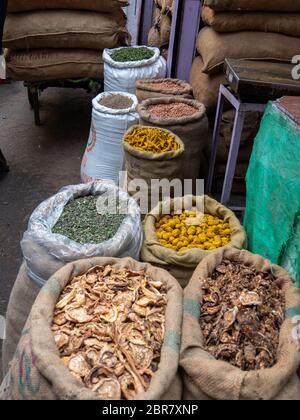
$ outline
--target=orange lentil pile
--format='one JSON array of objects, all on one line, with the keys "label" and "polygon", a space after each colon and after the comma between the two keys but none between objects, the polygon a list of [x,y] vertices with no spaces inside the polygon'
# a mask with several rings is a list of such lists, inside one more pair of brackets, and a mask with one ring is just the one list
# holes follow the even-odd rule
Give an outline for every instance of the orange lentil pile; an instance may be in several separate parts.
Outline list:
[{"label": "orange lentil pile", "polygon": [[160,82],[153,82],[149,83],[150,86],[159,90],[175,90],[179,92],[183,92],[184,90],[184,88],[176,82],[174,81],[164,81]]},{"label": "orange lentil pile", "polygon": [[149,106],[148,110],[151,114],[161,118],[167,119],[168,118],[177,118],[191,116],[197,112],[198,110],[194,107],[185,103],[183,103],[177,102],[179,103],[162,104],[158,104]]}]

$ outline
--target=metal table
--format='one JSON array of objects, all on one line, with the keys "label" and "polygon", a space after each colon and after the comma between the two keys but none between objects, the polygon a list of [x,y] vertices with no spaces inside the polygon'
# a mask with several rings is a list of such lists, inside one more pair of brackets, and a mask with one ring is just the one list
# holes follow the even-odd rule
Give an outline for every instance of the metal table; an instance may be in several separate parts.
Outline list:
[{"label": "metal table", "polygon": [[228,87],[221,85],[220,87],[216,118],[212,143],[212,149],[210,161],[208,178],[206,188],[208,194],[211,194],[217,153],[218,147],[220,143],[220,130],[225,100],[226,100],[235,108],[236,112],[234,125],[226,170],[221,199],[221,203],[227,205],[230,200],[232,188],[238,156],[242,132],[244,126],[245,116],[247,112],[264,112],[267,104],[262,104],[242,102]]}]

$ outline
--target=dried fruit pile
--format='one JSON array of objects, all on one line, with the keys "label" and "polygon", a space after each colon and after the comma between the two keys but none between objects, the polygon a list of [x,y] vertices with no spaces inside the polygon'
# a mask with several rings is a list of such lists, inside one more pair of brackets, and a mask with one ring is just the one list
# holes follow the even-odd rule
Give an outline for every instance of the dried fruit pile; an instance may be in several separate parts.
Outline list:
[{"label": "dried fruit pile", "polygon": [[271,273],[265,273],[259,272],[242,264],[225,260],[216,269],[211,278],[207,278],[203,285],[203,299],[201,311],[200,325],[204,336],[205,348],[216,358],[227,362],[245,371],[258,370],[272,367],[276,363],[280,329],[284,319],[285,298],[282,290]]},{"label": "dried fruit pile", "polygon": [[137,127],[131,131],[126,135],[125,141],[134,148],[138,150],[143,151],[159,154],[171,151],[175,151],[179,150],[180,146],[177,142],[175,135],[168,132],[159,128],[150,128],[140,126],[142,127]]},{"label": "dried fruit pile", "polygon": [[112,60],[116,61],[117,62],[125,62],[138,61],[145,60],[149,59],[153,57],[155,53],[153,50],[146,47],[135,48],[131,47],[125,47],[120,49],[119,49],[112,53],[111,56]]},{"label": "dried fruit pile", "polygon": [[153,115],[163,119],[178,118],[190,116],[194,115],[198,110],[194,107],[185,103],[175,102],[177,103],[161,104],[157,104],[149,106],[148,111]]},{"label": "dried fruit pile", "polygon": [[183,252],[189,249],[196,248],[210,251],[229,244],[231,240],[231,232],[229,223],[225,222],[219,218],[211,215],[200,213],[195,210],[191,211],[184,211],[181,215],[177,214],[167,215],[161,218],[156,224],[156,230],[157,236],[161,244],[166,247],[176,251]]},{"label": "dried fruit pile", "polygon": [[98,394],[101,399],[132,399],[138,394],[147,390],[153,375],[157,371],[165,332],[166,287],[162,282],[153,280],[143,272],[133,272],[127,269],[119,270],[110,266],[93,268],[83,275],[75,278],[65,287],[55,308],[52,326],[55,341],[59,349],[62,360],[68,367],[71,373],[86,386]]},{"label": "dried fruit pile", "polygon": [[127,109],[131,108],[133,104],[133,100],[127,96],[126,95],[116,94],[112,94],[101,98],[99,102],[100,105],[111,109]]}]

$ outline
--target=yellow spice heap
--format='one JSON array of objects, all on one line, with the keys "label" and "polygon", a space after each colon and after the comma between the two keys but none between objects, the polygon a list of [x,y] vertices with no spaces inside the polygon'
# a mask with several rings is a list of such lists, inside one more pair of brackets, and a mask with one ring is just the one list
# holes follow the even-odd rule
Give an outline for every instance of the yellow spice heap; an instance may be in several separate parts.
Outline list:
[{"label": "yellow spice heap", "polygon": [[225,222],[219,218],[208,214],[205,214],[194,211],[185,211],[179,215],[166,215],[156,223],[156,228],[157,236],[161,244],[166,247],[176,251],[181,252],[194,248],[211,251],[229,244],[231,240],[231,232],[229,223]]},{"label": "yellow spice heap", "polygon": [[135,127],[126,137],[126,142],[137,150],[160,154],[167,152],[173,151],[177,151],[180,147],[176,140],[175,135],[167,132],[161,129],[157,128]]}]

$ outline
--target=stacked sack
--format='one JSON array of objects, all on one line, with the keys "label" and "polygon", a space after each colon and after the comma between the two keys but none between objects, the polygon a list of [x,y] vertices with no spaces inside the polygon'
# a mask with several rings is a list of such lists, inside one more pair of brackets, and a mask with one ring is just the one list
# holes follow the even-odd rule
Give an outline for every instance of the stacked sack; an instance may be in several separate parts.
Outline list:
[{"label": "stacked sack", "polygon": [[148,45],[153,46],[160,48],[164,58],[167,59],[168,55],[169,44],[170,38],[172,19],[173,7],[173,0],[155,0],[154,22],[154,26],[150,30],[148,37]]},{"label": "stacked sack", "polygon": [[[224,71],[225,58],[263,60],[273,60],[291,63],[293,57],[299,53],[300,19],[300,4],[290,0],[275,0],[271,2],[267,0],[236,0],[232,1],[216,0],[205,0],[202,12],[202,19],[208,26],[201,30],[197,42],[197,50],[199,54],[194,60],[190,76],[190,80],[195,98],[206,106],[208,112],[213,114],[216,108],[220,84],[226,82]],[[242,141],[236,176],[235,190],[241,193],[245,188],[244,180],[252,150],[253,142],[259,126],[260,116],[255,114],[247,116]],[[234,119],[234,113],[230,111],[224,115],[221,130],[221,146],[218,152],[215,188],[219,190],[220,182],[224,177]]]},{"label": "stacked sack", "polygon": [[127,44],[129,40],[129,35],[126,28],[126,17],[122,9],[127,4],[126,0],[30,0],[25,2],[21,0],[8,0],[8,14],[4,30],[3,43],[4,47],[8,49],[6,56],[7,66],[7,76],[17,80],[34,81],[78,77],[89,77],[103,79],[103,69],[102,52],[104,48],[113,48]]}]

